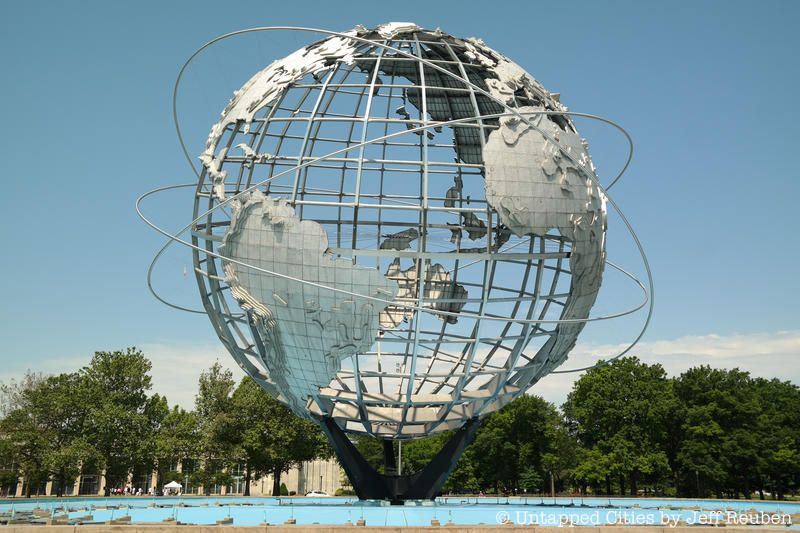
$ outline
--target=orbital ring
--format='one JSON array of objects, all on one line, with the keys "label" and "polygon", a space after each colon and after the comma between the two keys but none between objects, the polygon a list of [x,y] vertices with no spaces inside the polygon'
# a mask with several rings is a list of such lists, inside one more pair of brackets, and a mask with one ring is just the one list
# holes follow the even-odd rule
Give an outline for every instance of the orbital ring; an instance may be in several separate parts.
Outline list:
[{"label": "orbital ring", "polygon": [[[445,121],[438,121],[382,136],[349,146],[299,164],[252,185],[238,193],[226,198],[194,219],[182,229],[173,235],[153,223],[145,217],[140,208],[141,200],[154,193],[170,188],[178,188],[186,185],[174,185],[148,192],[138,198],[136,204],[137,213],[144,222],[169,239],[217,258],[277,277],[352,296],[416,311],[443,316],[466,316],[462,313],[455,313],[399,303],[357,293],[296,278],[250,265],[221,255],[199,247],[178,237],[206,216],[241,196],[282,176],[342,153],[393,137],[426,130],[433,127],[472,121],[477,119],[496,118],[509,115],[509,113],[498,113]],[[640,309],[649,301],[652,313],[652,277],[650,276],[650,291],[646,290],[642,283],[624,270],[618,269],[635,281],[645,293],[645,301],[637,307],[618,313],[582,319],[552,319],[548,320],[512,319],[514,323],[549,323],[553,324],[584,323],[610,319],[628,315]],[[627,220],[611,197],[607,195],[604,188],[595,182],[626,224],[635,241],[640,244]],[[508,321],[507,318],[483,316],[478,318],[494,321]],[[553,113],[543,110],[525,113],[531,115]],[[592,118],[590,114],[581,114],[581,116]],[[573,112],[557,112],[561,114],[570,114]],[[154,260],[160,256],[167,243]],[[642,247],[639,252],[644,255]]]},{"label": "orbital ring", "polygon": [[[510,108],[479,87],[449,71],[429,62],[423,58],[417,58],[393,47],[377,42],[364,39],[357,36],[327,30],[299,27],[287,26],[283,27],[263,27],[240,30],[220,36],[207,43],[195,51],[182,67],[176,81],[173,93],[173,117],[178,137],[184,154],[195,174],[200,176],[190,156],[183,140],[178,121],[177,102],[178,87],[183,73],[190,63],[201,51],[215,43],[232,36],[259,31],[283,30],[312,32],[338,36],[367,43],[373,46],[381,47],[395,51],[400,54],[409,56],[453,78],[460,80],[509,109],[511,113],[517,116],[542,134],[547,138],[548,136],[545,132],[541,132],[535,125],[530,124],[526,118],[522,116],[515,110]],[[650,304],[647,318],[641,331],[634,341],[622,352],[608,360],[592,366],[583,368],[559,371],[553,371],[553,373],[565,373],[582,371],[609,363],[627,353],[642,337],[649,324],[652,315],[654,302],[653,298],[654,290],[652,275],[649,264],[645,255],[642,245],[629,222],[612,198],[607,198],[623,220],[629,232],[633,237],[642,258],[648,276],[649,294],[642,284],[633,278],[639,285],[645,293],[646,299],[643,303],[631,312],[640,309],[649,300]],[[595,176],[586,174],[604,192],[613,187],[622,176],[629,165],[633,151],[633,144],[630,135],[620,126],[609,120],[594,116],[576,113],[567,113],[551,111],[545,114],[555,115],[560,114],[572,114],[576,116],[585,116],[596,119],[614,126],[625,135],[629,144],[629,154],[624,166],[617,176],[605,188],[601,186]],[[151,275],[154,266],[160,256],[173,240],[192,246],[184,241],[176,239],[157,228],[146,219],[139,210],[138,205],[145,195],[137,201],[137,209],[140,217],[153,227],[171,238],[159,252],[151,264],[148,273],[148,284],[150,289],[159,301],[177,309],[193,312],[203,312],[172,304],[157,295],[151,286]],[[594,319],[581,319],[558,321],[548,321],[544,320],[538,322],[586,322],[605,318],[596,316]],[[607,262],[630,277],[632,276],[609,261]],[[621,316],[627,313],[619,314],[608,317]],[[175,235],[179,235],[189,228],[185,229]],[[564,154],[568,159],[572,159],[568,154]],[[299,166],[289,170],[295,170],[302,167]],[[377,142],[377,138],[369,142]],[[475,119],[485,117],[471,117]],[[167,188],[176,188],[176,186]]]},{"label": "orbital ring", "polygon": [[[365,295],[279,273],[242,262],[205,249],[178,238],[183,232],[188,231],[186,227],[172,235],[145,217],[141,210],[141,202],[152,195],[169,190],[180,188],[195,187],[196,183],[188,183],[161,187],[144,193],[136,200],[136,207],[137,213],[142,220],[158,232],[167,237],[167,241],[154,257],[149,266],[147,280],[150,291],[159,301],[172,308],[183,311],[200,314],[205,314],[204,310],[187,308],[170,302],[162,298],[152,286],[152,274],[159,259],[170,245],[176,242],[202,252],[207,255],[226,261],[260,272],[291,281],[376,302],[383,303],[413,311],[419,311],[431,314],[445,316],[471,316],[458,313],[430,309],[420,305],[416,306]],[[545,320],[500,318],[488,316],[478,317],[482,319],[500,321],[510,321],[523,324],[536,323],[580,323],[614,319],[632,314],[641,309],[647,304],[649,299],[647,289],[641,281],[629,272],[610,260],[606,259],[605,263],[629,278],[642,290],[643,299],[638,305],[623,311],[616,313],[583,319],[557,319]],[[281,177],[276,174],[273,178]],[[197,218],[204,218],[204,214]]]}]

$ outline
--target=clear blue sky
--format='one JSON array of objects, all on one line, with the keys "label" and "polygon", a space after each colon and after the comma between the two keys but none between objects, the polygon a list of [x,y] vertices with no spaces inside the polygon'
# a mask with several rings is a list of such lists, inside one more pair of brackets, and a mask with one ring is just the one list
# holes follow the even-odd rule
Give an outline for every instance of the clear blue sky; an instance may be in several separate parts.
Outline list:
[{"label": "clear blue sky", "polygon": [[[147,266],[160,241],[135,215],[133,204],[139,194],[156,186],[192,181],[171,125],[171,90],[177,70],[192,50],[221,33],[257,25],[304,25],[338,30],[390,21],[411,21],[461,36],[478,36],[525,68],[573,110],[615,118],[635,136],[636,155],[628,175],[612,193],[635,226],[649,254],[657,284],[657,311],[646,339],[652,347],[686,338],[747,340],[735,350],[755,350],[776,335],[789,335],[764,371],[797,380],[800,241],[797,235],[800,184],[796,153],[799,145],[797,101],[800,3],[787,1],[749,2],[413,2],[187,2],[51,2],[6,0],[0,4],[0,104],[4,126],[0,134],[3,193],[0,197],[4,227],[0,329],[0,380],[21,374],[25,369],[68,370],[86,362],[93,351],[133,345],[168,347],[192,367],[191,350],[215,352],[227,362],[206,318],[181,314],[160,305],[147,292],[144,280]],[[190,151],[199,152],[209,129],[230,96],[254,71],[315,38],[307,33],[250,35],[221,45],[199,59],[185,79],[182,108]],[[602,175],[608,178],[621,162],[625,144],[614,131],[579,122]],[[187,304],[197,304],[195,281],[182,275],[188,253],[175,251],[156,278],[167,294]],[[176,193],[147,205],[148,212],[172,229],[189,220],[191,198]],[[642,273],[622,228],[613,218],[608,242],[611,258]],[[588,329],[584,342],[611,345],[625,340],[624,323]],[[634,300],[610,278],[599,310],[625,307]]]}]

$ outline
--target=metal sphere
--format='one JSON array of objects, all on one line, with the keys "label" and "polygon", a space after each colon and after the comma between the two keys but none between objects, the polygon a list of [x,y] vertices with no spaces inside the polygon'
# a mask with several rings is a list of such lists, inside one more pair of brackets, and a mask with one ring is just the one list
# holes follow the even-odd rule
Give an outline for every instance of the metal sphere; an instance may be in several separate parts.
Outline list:
[{"label": "metal sphere", "polygon": [[476,39],[466,40],[404,23],[391,23],[369,30],[362,27],[321,40],[267,66],[237,91],[208,138],[195,197],[192,239],[195,269],[203,303],[221,340],[243,368],[267,390],[303,417],[331,416],[346,431],[400,439],[420,437],[462,426],[465,421],[499,409],[564,362],[597,298],[605,262],[606,200],[597,183],[587,148],[558,98],[517,65]]}]

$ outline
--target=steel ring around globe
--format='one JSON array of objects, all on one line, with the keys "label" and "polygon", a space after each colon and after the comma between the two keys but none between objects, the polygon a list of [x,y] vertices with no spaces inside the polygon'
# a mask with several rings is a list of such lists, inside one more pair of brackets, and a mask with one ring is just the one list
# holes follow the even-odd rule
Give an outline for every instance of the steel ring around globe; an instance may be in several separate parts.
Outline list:
[{"label": "steel ring around globe", "polygon": [[[338,150],[300,164],[272,176],[225,199],[197,217],[174,235],[155,224],[145,217],[140,208],[141,201],[154,194],[181,187],[196,187],[196,183],[169,186],[156,189],[142,195],[136,202],[137,212],[144,222],[166,237],[168,241],[156,255],[148,271],[148,287],[159,300],[173,308],[196,313],[205,313],[205,311],[194,310],[173,304],[160,297],[153,288],[151,282],[151,274],[157,260],[172,242],[176,242],[210,255],[266,274],[275,276],[364,299],[385,303],[392,303],[385,300],[311,282],[253,266],[230,258],[226,258],[179,238],[198,221],[242,195],[258,188],[286,174],[334,156],[392,137],[423,131],[430,128],[475,120],[476,116],[442,122],[433,122],[401,132],[397,132]],[[645,254],[633,229],[617,205],[602,186],[598,184],[599,188],[605,193],[608,201],[617,212],[637,244],[648,274],[650,290],[645,287],[643,283],[628,272],[610,261],[607,263],[634,281],[644,293],[644,300],[638,305],[619,313],[582,319],[567,319],[531,320],[512,318],[501,318],[485,316],[479,318],[483,320],[508,321],[519,323],[585,323],[622,317],[634,313],[650,302],[648,314],[644,326],[634,342],[619,354],[604,361],[604,365],[624,355],[635,345],[644,333],[652,315],[653,304],[652,293],[652,278]],[[394,305],[420,312],[433,313],[435,312],[419,305],[414,306],[394,302]],[[598,365],[583,368],[551,371],[551,373],[562,373],[579,372]],[[481,115],[478,119],[497,118],[510,115],[510,112],[490,115]],[[588,118],[596,118],[592,115],[573,112],[562,112],[562,114],[582,116]],[[458,316],[458,314],[435,310],[437,314]],[[597,183],[596,177],[590,175],[591,179]],[[543,110],[540,114],[547,114]]]},{"label": "steel ring around globe", "polygon": [[[471,316],[463,313],[455,313],[430,309],[419,305],[415,306],[357,293],[283,274],[259,267],[212,252],[179,238],[187,229],[171,234],[147,218],[141,211],[141,201],[153,195],[169,190],[178,188],[195,187],[195,183],[162,187],[152,190],[140,196],[136,203],[137,212],[142,220],[155,230],[168,238],[167,242],[162,247],[151,262],[148,272],[148,286],[151,292],[158,300],[172,308],[192,313],[205,314],[205,310],[187,308],[170,302],[162,298],[153,287],[151,281],[151,275],[159,258],[170,245],[175,242],[213,257],[266,274],[282,278],[291,281],[380,303],[384,303],[414,311],[437,315],[450,316]],[[605,263],[629,278],[642,290],[644,298],[639,304],[626,310],[611,314],[583,319],[520,319],[508,317],[476,316],[482,320],[505,321],[525,324],[538,323],[550,323],[554,324],[569,323],[583,323],[615,319],[632,314],[644,307],[649,301],[647,290],[643,283],[632,274],[610,260],[606,260]],[[495,258],[503,258],[505,254],[495,252],[487,255],[487,261],[491,261]]]},{"label": "steel ring around globe", "polygon": [[[545,111],[537,114],[562,115],[590,118],[611,125],[623,133],[629,145],[628,156],[622,169],[604,188],[594,174],[578,167],[580,171],[600,189],[623,221],[635,242],[647,273],[649,290],[631,274],[609,260],[604,262],[634,281],[643,292],[644,298],[641,304],[629,310],[611,315],[581,319],[547,320],[526,320],[483,316],[483,312],[467,315],[480,320],[497,320],[522,323],[583,323],[620,317],[638,311],[649,302],[648,312],[641,331],[629,346],[618,354],[598,364],[582,368],[562,370],[551,370],[551,373],[562,373],[579,372],[608,363],[624,355],[642,338],[651,320],[653,309],[653,280],[648,261],[637,235],[617,204],[607,193],[623,175],[631,162],[633,151],[633,141],[626,130],[612,121],[599,116],[575,112]],[[172,242],[178,242],[205,254],[267,274],[280,277],[357,297],[386,302],[380,299],[326,286],[263,269],[210,252],[179,238],[199,220],[241,195],[255,189],[288,172],[292,172],[321,160],[396,135],[392,134],[340,150],[296,166],[254,185],[214,206],[181,230],[173,235],[153,224],[141,213],[140,204],[146,197],[163,191],[184,187],[197,187],[196,183],[163,187],[144,194],[137,201],[137,212],[146,223],[168,238],[151,263],[148,272],[148,287],[157,299],[168,306],[185,311],[205,314],[204,310],[196,310],[173,304],[158,295],[152,285],[152,273],[157,262]],[[549,134],[530,122],[528,117],[537,113],[526,112],[527,117],[502,102],[473,83],[420,57],[409,54],[394,47],[354,35],[313,28],[282,26],[244,29],[220,36],[210,41],[194,52],[181,68],[176,80],[173,92],[173,117],[178,138],[187,161],[195,174],[200,177],[184,143],[180,128],[177,109],[178,91],[183,73],[194,58],[202,51],[215,43],[227,38],[247,33],[265,31],[303,31],[342,37],[390,50],[424,64],[464,83],[501,105],[508,113],[470,117],[467,121],[514,115],[551,141]],[[456,123],[460,120],[444,122],[431,122],[419,127],[407,130],[403,134]],[[396,306],[423,312],[432,312],[426,308],[391,302]],[[487,254],[487,261],[503,258],[503,253]],[[575,163],[571,155],[555,142],[564,157]],[[438,315],[466,316],[462,314],[438,311]]]},{"label": "steel ring around globe", "polygon": [[[194,224],[243,195],[259,188],[282,176],[340,154],[393,137],[405,135],[435,127],[473,121],[476,117],[432,122],[425,125],[379,137],[337,150],[282,171],[243,190],[226,198],[199,215],[183,228],[174,234],[170,233],[147,219],[140,210],[140,201],[149,195],[173,188],[197,185],[195,184],[175,185],[157,189],[144,194],[137,201],[136,205],[139,216],[154,229],[169,239],[202,252],[207,255],[260,272],[292,281],[379,303],[390,304],[414,311],[444,316],[466,316],[463,314],[425,308],[420,305],[413,306],[371,296],[364,295],[260,268],[216,253],[199,247],[177,237],[190,229]],[[586,323],[622,317],[637,311],[650,301],[650,293],[638,279],[620,267],[610,261],[606,262],[633,280],[644,292],[644,300],[640,304],[622,312],[582,319],[523,319],[504,317],[480,316],[481,320],[512,322],[524,324],[546,323],[553,324]],[[497,118],[510,115],[508,113],[480,115],[477,119]],[[625,220],[624,216],[611,198],[606,194],[608,201],[614,206],[621,218]],[[503,258],[503,253],[487,254],[487,260],[491,261],[493,257]],[[553,114],[546,111],[528,114]],[[607,192],[598,184],[602,192]],[[573,112],[563,112],[570,115]],[[161,256],[161,250],[156,257]],[[192,312],[199,311],[187,309]]]}]

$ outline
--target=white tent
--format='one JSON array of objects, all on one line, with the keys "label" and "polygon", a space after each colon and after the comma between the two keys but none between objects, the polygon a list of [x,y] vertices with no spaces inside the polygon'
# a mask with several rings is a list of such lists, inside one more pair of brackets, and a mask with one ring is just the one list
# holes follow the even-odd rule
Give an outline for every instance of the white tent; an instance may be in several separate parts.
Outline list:
[{"label": "white tent", "polygon": [[171,481],[171,482],[165,485],[164,484],[163,490],[164,494],[169,493],[178,492],[181,490],[182,486],[181,484],[175,481]]}]

